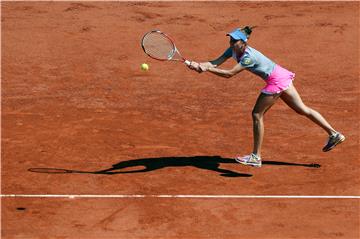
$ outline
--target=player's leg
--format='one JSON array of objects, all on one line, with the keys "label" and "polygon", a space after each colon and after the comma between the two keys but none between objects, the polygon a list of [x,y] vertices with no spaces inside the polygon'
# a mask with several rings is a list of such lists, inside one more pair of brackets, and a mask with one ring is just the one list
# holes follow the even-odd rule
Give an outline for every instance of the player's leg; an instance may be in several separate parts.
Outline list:
[{"label": "player's leg", "polygon": [[253,124],[253,141],[254,139],[253,148],[253,152],[249,155],[244,156],[235,158],[236,161],[242,164],[247,165],[258,167],[261,167],[261,149],[263,140],[264,132],[264,125],[263,118],[265,113],[267,112],[280,96],[279,94],[269,95],[270,94],[261,93],[258,98],[252,112]]},{"label": "player's leg", "polygon": [[265,113],[270,109],[272,105],[276,102],[280,95],[278,94],[271,95],[267,94],[261,93],[258,98],[252,112],[253,126],[253,154],[257,155],[260,159],[261,157],[261,151],[264,133],[264,122],[263,118]]},{"label": "player's leg", "polygon": [[338,144],[344,141],[345,137],[334,129],[320,113],[309,107],[304,104],[294,85],[291,83],[290,87],[281,94],[281,99],[291,108],[299,114],[305,116],[321,127],[329,134],[329,138],[328,142],[323,149],[323,151],[329,151]]},{"label": "player's leg", "polygon": [[314,110],[304,104],[294,85],[292,83],[289,88],[283,92],[282,93],[280,97],[287,105],[299,114],[305,116],[321,127],[330,135],[331,135],[337,132],[336,131],[326,120],[321,114]]}]

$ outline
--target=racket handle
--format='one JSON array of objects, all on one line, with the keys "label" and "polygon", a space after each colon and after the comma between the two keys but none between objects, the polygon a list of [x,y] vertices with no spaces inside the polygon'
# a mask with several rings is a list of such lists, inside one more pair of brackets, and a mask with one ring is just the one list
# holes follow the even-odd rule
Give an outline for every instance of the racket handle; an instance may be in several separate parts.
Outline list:
[{"label": "racket handle", "polygon": [[188,66],[192,65],[191,64],[191,62],[187,60],[185,60],[184,63]]}]

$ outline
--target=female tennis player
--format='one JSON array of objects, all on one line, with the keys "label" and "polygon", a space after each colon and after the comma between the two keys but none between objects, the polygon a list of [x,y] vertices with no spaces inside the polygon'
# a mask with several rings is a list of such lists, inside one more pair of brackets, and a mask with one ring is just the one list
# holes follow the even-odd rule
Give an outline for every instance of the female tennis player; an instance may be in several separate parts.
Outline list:
[{"label": "female tennis player", "polygon": [[[261,91],[252,112],[253,126],[253,135],[254,139],[253,150],[251,154],[241,157],[235,157],[236,161],[242,164],[258,167],[261,167],[261,149],[263,140],[264,130],[263,116],[280,97],[290,108],[291,108],[299,114],[307,117],[326,131],[329,136],[327,143],[323,148],[324,152],[331,150],[337,145],[345,140],[345,136],[333,128],[325,119],[322,115],[304,104],[293,83],[295,74],[275,63],[258,51],[248,45],[248,40],[252,31],[252,27],[247,26],[243,28],[234,30],[226,35],[230,37],[230,46],[221,56],[214,60],[207,62],[200,63],[196,62],[191,62],[189,68],[198,72],[210,72],[221,77],[229,78],[244,70],[247,70],[259,76],[265,81],[266,85]],[[223,62],[232,57],[238,63],[231,69],[227,70],[218,68]]]}]

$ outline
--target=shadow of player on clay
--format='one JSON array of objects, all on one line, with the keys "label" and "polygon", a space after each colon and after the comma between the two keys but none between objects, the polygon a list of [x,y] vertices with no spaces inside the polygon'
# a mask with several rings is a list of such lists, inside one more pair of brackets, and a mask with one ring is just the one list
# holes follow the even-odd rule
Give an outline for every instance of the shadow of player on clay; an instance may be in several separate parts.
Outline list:
[{"label": "shadow of player on clay", "polygon": [[[213,171],[218,173],[224,177],[251,177],[251,174],[240,173],[219,167],[223,164],[236,164],[241,165],[233,159],[227,158],[223,158],[219,156],[193,156],[191,157],[169,157],[149,158],[145,158],[122,161],[116,164],[112,165],[112,167],[106,169],[95,171],[82,171],[65,169],[49,168],[32,168],[28,171],[42,173],[80,173],[101,174],[108,175],[137,173],[145,173],[169,167],[195,167],[204,170]],[[322,166],[318,164],[305,164],[271,161],[262,161],[263,165],[290,166],[295,166],[317,168]]]},{"label": "shadow of player on clay", "polygon": [[222,176],[227,177],[251,177],[251,174],[247,174],[235,172],[227,169],[220,168],[221,164],[232,163],[237,163],[234,159],[223,158],[219,156],[195,156],[191,157],[168,157],[150,158],[146,158],[124,161],[115,164],[110,168],[98,171],[93,173],[102,174],[116,174],[137,173],[141,173],[148,172],[165,168],[170,167],[185,167],[189,166],[194,167],[205,170],[213,171],[218,173]]},{"label": "shadow of player on clay", "polygon": [[[220,173],[221,176],[228,177],[251,177],[251,174],[247,174],[235,172],[227,169],[220,168],[221,164],[239,164],[233,159],[227,158],[223,158],[219,156],[194,156],[192,157],[171,157],[149,158],[138,159],[119,162],[119,163],[112,165],[112,167],[104,170],[98,171],[95,173],[102,174],[139,173],[148,172],[168,167],[183,167],[190,166],[195,167],[201,169],[208,170]],[[317,164],[303,164],[282,162],[272,161],[263,161],[262,163],[265,165],[275,165],[294,166],[298,166],[319,168],[321,166]],[[141,169],[130,170],[135,167],[137,168],[142,167]]]}]

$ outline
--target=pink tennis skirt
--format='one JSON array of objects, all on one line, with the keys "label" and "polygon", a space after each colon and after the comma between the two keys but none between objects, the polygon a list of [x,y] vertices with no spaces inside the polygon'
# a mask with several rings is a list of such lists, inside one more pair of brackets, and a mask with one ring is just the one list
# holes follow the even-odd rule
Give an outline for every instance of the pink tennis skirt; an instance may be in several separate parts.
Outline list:
[{"label": "pink tennis skirt", "polygon": [[265,82],[266,82],[266,86],[261,90],[262,93],[271,95],[274,94],[278,94],[284,91],[290,87],[295,76],[295,73],[291,72],[284,68],[278,65],[276,65],[273,71]]}]

